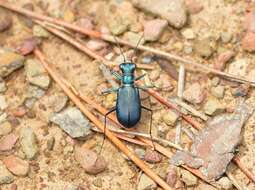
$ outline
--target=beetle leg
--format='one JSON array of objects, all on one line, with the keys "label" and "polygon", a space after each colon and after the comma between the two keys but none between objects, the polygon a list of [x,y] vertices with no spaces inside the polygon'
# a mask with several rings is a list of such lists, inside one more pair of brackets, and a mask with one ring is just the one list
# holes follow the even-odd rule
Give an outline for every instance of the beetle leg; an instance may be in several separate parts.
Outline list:
[{"label": "beetle leg", "polygon": [[141,105],[141,109],[142,108],[150,112],[151,113],[150,124],[149,131],[150,135],[153,148],[154,151],[155,149],[155,147],[152,136],[152,130],[151,132],[152,128],[152,117],[153,111],[151,109]]},{"label": "beetle leg", "polygon": [[136,78],[135,77],[135,81],[137,81],[141,79],[146,76],[146,73],[142,75]]},{"label": "beetle leg", "polygon": [[116,110],[116,107],[114,107],[110,109],[104,116],[104,125],[103,136],[103,140],[99,153],[100,156],[103,147],[106,135],[105,134],[106,124],[106,120],[108,115]]},{"label": "beetle leg", "polygon": [[122,80],[122,76],[117,72],[113,71],[111,73],[116,79],[121,81]]},{"label": "beetle leg", "polygon": [[101,92],[101,94],[105,94],[113,92],[117,92],[119,88],[111,88],[113,89],[108,89],[104,91]]}]

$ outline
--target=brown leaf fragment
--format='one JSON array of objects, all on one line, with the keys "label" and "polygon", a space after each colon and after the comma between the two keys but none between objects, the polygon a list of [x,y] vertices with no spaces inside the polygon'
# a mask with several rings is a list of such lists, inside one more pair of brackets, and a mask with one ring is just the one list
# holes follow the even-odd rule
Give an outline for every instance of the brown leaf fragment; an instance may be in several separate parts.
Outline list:
[{"label": "brown leaf fragment", "polygon": [[[190,152],[179,151],[172,157],[171,162],[176,165],[185,164],[191,167],[195,168],[199,168],[205,177],[209,180],[215,180],[222,176],[226,170],[227,166],[234,156],[234,152],[241,139],[241,129],[244,124],[252,113],[254,109],[249,105],[243,102],[242,102],[236,107],[234,114],[222,114],[217,116],[213,118],[207,123],[207,127],[201,130],[195,138],[195,139]],[[202,159],[201,165],[199,166],[196,159]]]}]

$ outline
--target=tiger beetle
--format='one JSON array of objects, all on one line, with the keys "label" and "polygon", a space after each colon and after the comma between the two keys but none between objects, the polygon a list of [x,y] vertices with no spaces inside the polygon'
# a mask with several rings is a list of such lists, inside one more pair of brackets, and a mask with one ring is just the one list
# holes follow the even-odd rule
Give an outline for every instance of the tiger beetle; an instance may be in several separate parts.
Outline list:
[{"label": "tiger beetle", "polygon": [[[115,88],[104,91],[103,94],[107,93],[116,92],[117,94],[117,98],[116,105],[105,114],[104,119],[104,137],[100,152],[104,143],[105,137],[106,119],[109,114],[116,111],[117,120],[126,128],[132,128],[140,121],[141,117],[141,112],[143,108],[151,113],[150,120],[150,128],[149,128],[151,140],[152,140],[151,130],[152,120],[152,110],[142,105],[141,106],[141,101],[139,91],[139,89],[144,90],[151,87],[140,87],[135,85],[135,81],[142,79],[146,74],[140,76],[136,78],[134,74],[136,67],[135,63],[131,61],[126,63],[123,51],[122,54],[124,58],[124,62],[119,65],[119,69],[122,71],[122,75],[116,72],[111,72],[117,80],[121,81],[121,85],[119,88]],[[153,148],[155,148],[153,141],[152,142]],[[122,51],[120,47],[119,45],[120,50]],[[139,41],[137,45],[138,47]]]}]

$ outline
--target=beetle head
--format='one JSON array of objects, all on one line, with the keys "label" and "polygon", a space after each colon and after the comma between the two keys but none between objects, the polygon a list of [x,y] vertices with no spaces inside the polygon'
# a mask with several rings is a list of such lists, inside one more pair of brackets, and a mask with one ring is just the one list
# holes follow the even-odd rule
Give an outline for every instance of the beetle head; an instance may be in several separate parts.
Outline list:
[{"label": "beetle head", "polygon": [[121,63],[119,67],[121,69],[122,73],[134,73],[136,66],[135,64],[130,62],[131,63]]}]

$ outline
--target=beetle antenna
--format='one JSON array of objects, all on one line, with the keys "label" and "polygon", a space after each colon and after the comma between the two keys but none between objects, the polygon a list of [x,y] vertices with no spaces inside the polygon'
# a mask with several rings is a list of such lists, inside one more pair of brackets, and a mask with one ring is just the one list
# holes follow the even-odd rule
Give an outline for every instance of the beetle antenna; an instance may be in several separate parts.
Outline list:
[{"label": "beetle antenna", "polygon": [[132,62],[134,57],[137,55],[138,47],[142,40],[144,36],[144,33],[143,33],[138,41],[136,46],[134,50],[134,54],[131,59],[131,63]]},{"label": "beetle antenna", "polygon": [[123,58],[124,62],[126,62],[126,59],[123,51],[120,45],[120,44],[117,39],[116,36],[113,36],[116,43],[120,51]]}]

